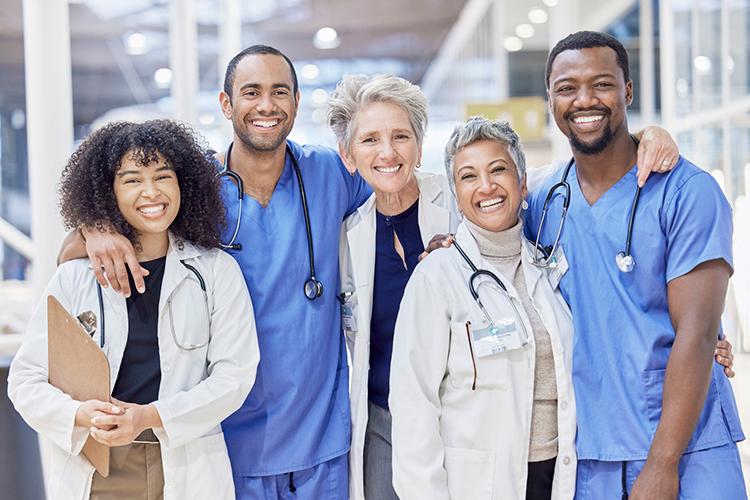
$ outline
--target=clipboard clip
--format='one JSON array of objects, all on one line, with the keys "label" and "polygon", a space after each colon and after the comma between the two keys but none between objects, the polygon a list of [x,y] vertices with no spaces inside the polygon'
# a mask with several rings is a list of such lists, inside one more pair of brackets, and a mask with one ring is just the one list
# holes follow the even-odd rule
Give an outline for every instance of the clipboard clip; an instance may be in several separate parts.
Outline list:
[{"label": "clipboard clip", "polygon": [[83,312],[76,317],[78,321],[84,330],[92,339],[96,332],[97,328],[97,319],[95,314],[92,310],[88,310]]}]

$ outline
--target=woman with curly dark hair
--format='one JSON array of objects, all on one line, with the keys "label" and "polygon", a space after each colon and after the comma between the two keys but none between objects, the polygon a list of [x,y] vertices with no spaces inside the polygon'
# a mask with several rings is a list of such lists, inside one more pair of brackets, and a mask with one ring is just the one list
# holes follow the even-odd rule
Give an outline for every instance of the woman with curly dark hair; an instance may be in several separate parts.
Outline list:
[{"label": "woman with curly dark hair", "polygon": [[[61,499],[148,498],[234,498],[231,468],[219,423],[241,405],[253,385],[259,355],[252,305],[238,264],[219,248],[219,234],[224,214],[215,167],[206,150],[187,127],[164,119],[139,124],[123,122],[110,124],[89,136],[70,158],[60,182],[61,212],[70,229],[85,226],[122,233],[134,244],[139,265],[147,270],[146,289],[126,297],[102,286],[93,278],[89,259],[75,259],[60,265],[31,321],[24,342],[11,366],[8,392],[17,410],[50,446],[43,447],[48,492]],[[97,310],[93,337],[109,359],[112,384],[111,401],[77,401],[48,383],[46,295],[54,295],[72,315]],[[102,477],[80,452],[88,436],[111,448],[110,476]]]}]

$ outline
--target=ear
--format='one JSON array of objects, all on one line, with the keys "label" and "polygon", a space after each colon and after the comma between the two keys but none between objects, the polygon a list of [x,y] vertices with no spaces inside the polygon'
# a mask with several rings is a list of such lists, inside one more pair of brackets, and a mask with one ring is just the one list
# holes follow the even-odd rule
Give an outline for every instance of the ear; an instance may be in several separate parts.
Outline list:
[{"label": "ear", "polygon": [[222,112],[226,119],[231,120],[232,116],[232,105],[230,96],[223,91],[219,92],[219,101]]},{"label": "ear", "polygon": [[342,144],[339,144],[338,147],[339,156],[340,156],[348,172],[353,175],[357,169],[353,159],[349,154],[344,148]]},{"label": "ear", "polygon": [[521,191],[522,197],[525,201],[528,195],[527,182],[527,177],[525,173],[523,177],[521,180]]},{"label": "ear", "polygon": [[418,149],[417,162],[416,166],[419,167],[421,166],[422,152],[422,145],[420,145]]},{"label": "ear", "polygon": [[625,87],[626,93],[626,105],[629,106],[632,104],[633,98],[633,83],[632,79],[627,82]]}]

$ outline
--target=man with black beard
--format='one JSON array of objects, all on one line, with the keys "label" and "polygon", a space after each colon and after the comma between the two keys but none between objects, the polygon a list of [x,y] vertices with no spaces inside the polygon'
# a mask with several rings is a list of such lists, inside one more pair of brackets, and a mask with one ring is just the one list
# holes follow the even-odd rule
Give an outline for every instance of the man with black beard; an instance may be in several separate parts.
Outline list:
[{"label": "man with black beard", "polygon": [[[732,271],[732,214],[729,204],[712,176],[681,157],[672,172],[653,175],[639,192],[636,174],[637,145],[628,133],[627,108],[634,98],[626,51],[620,42],[604,33],[578,32],[560,41],[549,54],[546,76],[550,107],[558,128],[568,137],[574,154],[568,171],[562,168],[530,196],[526,225],[528,235],[555,252],[547,260],[551,279],[558,284],[572,311],[575,328],[573,373],[578,421],[577,447],[578,459],[576,500],[609,498],[652,499],[696,498],[746,499],[736,442],[744,439],[731,387],[713,358],[728,281]],[[564,216],[563,200],[567,191],[570,203],[558,244],[558,228]],[[549,190],[562,179],[569,189],[558,186],[546,204]],[[632,213],[632,246],[626,245]],[[547,211],[543,227],[539,227],[545,206]]]}]

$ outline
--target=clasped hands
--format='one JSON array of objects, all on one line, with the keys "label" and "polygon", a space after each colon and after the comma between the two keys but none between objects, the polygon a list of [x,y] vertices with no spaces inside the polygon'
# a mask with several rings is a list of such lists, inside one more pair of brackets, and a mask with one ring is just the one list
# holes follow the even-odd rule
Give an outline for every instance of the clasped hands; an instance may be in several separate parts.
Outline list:
[{"label": "clasped hands", "polygon": [[161,427],[162,423],[156,407],[152,405],[142,405],[123,402],[113,398],[111,403],[99,400],[89,400],[81,403],[77,411],[75,419],[75,426],[89,428],[91,435],[96,441],[109,447],[126,445],[132,443],[140,433],[147,429]]}]

